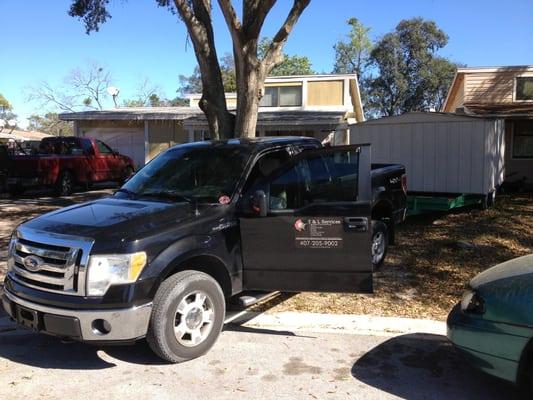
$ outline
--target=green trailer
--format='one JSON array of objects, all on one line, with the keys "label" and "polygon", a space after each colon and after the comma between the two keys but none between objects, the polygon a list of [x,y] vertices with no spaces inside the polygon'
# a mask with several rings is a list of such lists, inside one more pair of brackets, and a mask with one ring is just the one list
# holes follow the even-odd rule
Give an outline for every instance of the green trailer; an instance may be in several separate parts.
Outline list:
[{"label": "green trailer", "polygon": [[490,194],[487,196],[475,194],[443,194],[439,195],[417,194],[408,194],[407,201],[408,215],[416,215],[431,212],[446,212],[458,208],[470,206],[478,206],[484,209],[492,205],[492,201],[494,196]]}]

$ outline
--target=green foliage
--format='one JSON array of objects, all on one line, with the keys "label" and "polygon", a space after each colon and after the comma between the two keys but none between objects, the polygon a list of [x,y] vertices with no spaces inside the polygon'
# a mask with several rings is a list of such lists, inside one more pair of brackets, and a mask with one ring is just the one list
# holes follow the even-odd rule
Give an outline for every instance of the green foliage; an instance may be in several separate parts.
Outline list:
[{"label": "green foliage", "polygon": [[43,115],[39,115],[33,114],[28,119],[29,124],[28,127],[29,130],[37,131],[53,135],[60,136],[70,136],[74,134],[72,125],[68,122],[59,120],[57,113],[50,112]]},{"label": "green foliage", "polygon": [[0,93],[0,111],[2,112],[11,111],[13,108],[9,101]]},{"label": "green foliage", "polygon": [[362,24],[357,18],[351,18],[346,22],[350,26],[350,30],[345,39],[339,41],[334,45],[335,57],[335,61],[333,73],[343,73],[356,74],[361,81],[368,65],[370,53],[372,49],[372,43],[369,37],[369,33],[371,29]]},{"label": "green foliage", "polygon": [[406,112],[433,108],[438,109],[442,104],[447,89],[451,83],[457,66],[436,53],[448,43],[448,36],[432,21],[426,21],[419,17],[407,20],[402,20],[397,26],[393,32],[387,34],[377,42],[370,54],[370,63],[377,72],[377,76],[369,78],[364,88],[368,97],[367,111],[374,116],[385,115],[398,115]]},{"label": "green foliage", "polygon": [[[225,92],[236,92],[236,85],[235,66],[233,58],[228,52],[219,61],[222,78]],[[178,92],[183,96],[193,93],[202,93],[202,83],[200,70],[198,66],[196,66],[193,71],[192,75],[188,76],[184,75],[179,75],[179,85]]]}]

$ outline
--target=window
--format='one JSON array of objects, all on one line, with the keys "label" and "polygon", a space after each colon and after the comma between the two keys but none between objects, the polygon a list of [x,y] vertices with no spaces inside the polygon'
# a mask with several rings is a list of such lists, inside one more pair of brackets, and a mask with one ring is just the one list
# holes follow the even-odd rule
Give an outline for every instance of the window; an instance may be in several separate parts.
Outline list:
[{"label": "window", "polygon": [[516,77],[516,94],[515,99],[518,101],[533,101],[533,77]]},{"label": "window", "polygon": [[521,121],[515,121],[513,129],[513,158],[529,158],[533,159],[533,121],[527,120]]},{"label": "window", "polygon": [[354,151],[339,150],[337,151],[312,153],[302,159],[294,166],[280,175],[271,182],[269,201],[271,210],[296,209],[312,203],[357,201],[358,175],[358,152]]},{"label": "window", "polygon": [[265,87],[265,91],[264,95],[261,100],[260,105],[262,107],[287,107],[302,106],[302,86],[271,86],[269,87]]},{"label": "window", "polygon": [[97,141],[97,145],[100,153],[104,155],[111,154],[113,154],[113,150],[106,145],[106,144],[98,140]]}]

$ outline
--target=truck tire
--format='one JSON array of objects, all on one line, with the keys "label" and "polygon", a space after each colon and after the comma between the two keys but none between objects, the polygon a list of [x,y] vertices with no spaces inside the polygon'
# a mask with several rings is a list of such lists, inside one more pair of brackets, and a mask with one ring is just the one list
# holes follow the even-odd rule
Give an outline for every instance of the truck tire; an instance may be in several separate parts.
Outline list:
[{"label": "truck tire", "polygon": [[72,173],[68,171],[64,171],[60,173],[55,186],[55,194],[59,196],[66,196],[72,194],[74,186],[74,179]]},{"label": "truck tire", "polygon": [[9,185],[8,188],[8,193],[12,196],[16,196],[21,195],[25,192],[25,188],[22,186],[17,184],[15,185]]},{"label": "truck tire", "polygon": [[172,363],[177,363],[196,358],[204,354],[213,346],[221,331],[225,317],[225,300],[223,292],[218,282],[208,275],[198,271],[187,270],[176,273],[165,280],[159,288],[155,296],[146,339],[151,349],[161,358]]},{"label": "truck tire", "polygon": [[384,262],[388,248],[389,241],[388,236],[388,229],[386,223],[382,221],[378,220],[372,220],[372,263],[375,269],[381,267]]}]

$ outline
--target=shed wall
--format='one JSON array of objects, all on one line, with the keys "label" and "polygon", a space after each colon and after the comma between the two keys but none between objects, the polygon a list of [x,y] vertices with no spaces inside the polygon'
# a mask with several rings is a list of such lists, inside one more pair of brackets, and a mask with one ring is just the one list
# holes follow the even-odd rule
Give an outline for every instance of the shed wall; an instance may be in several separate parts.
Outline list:
[{"label": "shed wall", "polygon": [[381,163],[400,163],[405,165],[409,191],[418,192],[487,194],[503,181],[504,134],[502,121],[451,117],[445,122],[440,116],[438,122],[432,122],[429,118],[425,118],[425,122],[394,123],[394,117],[387,123],[366,123],[353,125],[350,129],[350,143],[372,143],[372,162]]}]

